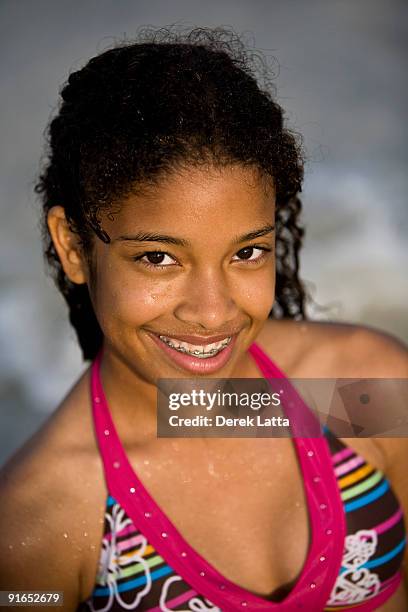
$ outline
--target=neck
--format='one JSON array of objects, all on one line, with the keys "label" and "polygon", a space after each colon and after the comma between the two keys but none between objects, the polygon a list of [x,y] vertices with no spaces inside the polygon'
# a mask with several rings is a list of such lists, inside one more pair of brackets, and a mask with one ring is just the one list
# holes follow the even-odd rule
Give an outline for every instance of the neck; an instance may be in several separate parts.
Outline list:
[{"label": "neck", "polygon": [[100,364],[100,379],[112,417],[122,439],[131,438],[133,444],[137,439],[138,431],[144,441],[151,436],[156,438],[156,413],[157,391],[156,386],[150,382],[143,379],[131,366],[105,345]]},{"label": "neck", "polygon": [[[134,444],[145,443],[157,437],[157,389],[155,384],[145,379],[125,360],[105,344],[100,363],[99,373],[102,386],[111,415],[120,437],[125,443]],[[263,376],[254,359],[246,350],[237,363],[231,378],[258,378]]]}]

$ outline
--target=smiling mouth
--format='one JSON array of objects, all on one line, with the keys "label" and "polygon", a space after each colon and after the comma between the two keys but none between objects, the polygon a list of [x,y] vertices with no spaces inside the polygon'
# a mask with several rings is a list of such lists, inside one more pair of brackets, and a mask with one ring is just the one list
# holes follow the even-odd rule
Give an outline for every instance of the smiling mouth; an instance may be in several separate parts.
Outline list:
[{"label": "smiling mouth", "polygon": [[200,359],[207,359],[216,355],[228,346],[232,340],[232,336],[226,338],[221,341],[205,345],[195,345],[187,342],[181,341],[162,335],[158,335],[158,338],[167,345],[178,352],[191,355]]}]

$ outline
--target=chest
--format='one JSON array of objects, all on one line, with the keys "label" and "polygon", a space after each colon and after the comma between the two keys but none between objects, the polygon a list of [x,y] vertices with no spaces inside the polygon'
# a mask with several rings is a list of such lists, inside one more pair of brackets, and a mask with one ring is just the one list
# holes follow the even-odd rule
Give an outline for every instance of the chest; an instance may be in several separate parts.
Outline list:
[{"label": "chest", "polygon": [[[200,440],[178,441],[156,440],[150,447],[135,451],[126,448],[131,465],[150,494],[187,543],[224,577],[247,590],[278,602],[291,588],[298,578],[304,564],[310,544],[309,514],[305,496],[303,478],[292,441],[288,439],[266,439],[242,440],[205,441]],[[93,590],[103,534],[101,527],[102,518],[93,509],[88,518],[90,551],[86,556],[83,574],[83,599],[87,599]],[[368,443],[365,448],[359,448],[373,464],[377,464],[373,450]],[[106,497],[105,486],[100,486],[94,491],[96,498],[103,502]]]},{"label": "chest", "polygon": [[[244,588],[265,597],[281,597],[288,590],[299,574],[305,561],[309,545],[309,521],[302,477],[290,439],[213,440],[211,445],[197,439],[174,441],[156,440],[154,445],[142,453],[127,453],[133,468],[152,497],[181,534],[185,541],[223,576]],[[88,559],[84,582],[86,597],[93,589],[101,538],[100,530],[93,530],[94,547]]]}]

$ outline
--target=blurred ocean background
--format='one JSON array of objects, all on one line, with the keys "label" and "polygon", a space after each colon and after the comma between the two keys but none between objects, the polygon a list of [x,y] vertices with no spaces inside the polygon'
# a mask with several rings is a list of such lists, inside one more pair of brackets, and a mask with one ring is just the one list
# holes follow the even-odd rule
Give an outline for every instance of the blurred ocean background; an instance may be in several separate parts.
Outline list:
[{"label": "blurred ocean background", "polygon": [[1,138],[0,311],[0,464],[31,434],[63,398],[85,367],[67,318],[64,302],[45,274],[38,226],[39,206],[32,193],[43,151],[43,132],[58,102],[58,92],[70,72],[81,67],[88,59],[124,37],[131,38],[141,25],[166,26],[177,22],[185,27],[230,25],[266,54],[275,77],[279,103],[286,109],[287,125],[303,134],[308,158],[303,196],[306,237],[301,269],[317,303],[331,307],[321,318],[363,323],[380,328],[407,342],[408,256],[407,159],[408,155],[407,86],[408,3],[395,0],[288,0],[208,0],[204,2],[181,0],[109,0],[35,0],[2,0],[0,7]]}]

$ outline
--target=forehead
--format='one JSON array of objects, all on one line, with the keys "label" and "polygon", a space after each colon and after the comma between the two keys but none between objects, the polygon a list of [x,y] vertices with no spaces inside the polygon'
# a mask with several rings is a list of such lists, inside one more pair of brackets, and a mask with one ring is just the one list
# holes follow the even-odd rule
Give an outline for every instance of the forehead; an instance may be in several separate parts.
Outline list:
[{"label": "forehead", "polygon": [[126,197],[120,203],[113,214],[104,217],[103,226],[113,240],[121,234],[140,229],[171,230],[175,233],[192,234],[198,229],[204,233],[224,230],[228,228],[240,230],[258,223],[271,222],[274,215],[275,193],[271,179],[262,176],[258,170],[237,165],[231,165],[224,167],[209,166],[201,167],[185,167],[161,178],[158,182]]}]

